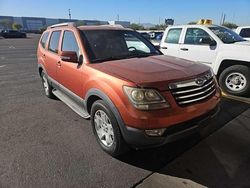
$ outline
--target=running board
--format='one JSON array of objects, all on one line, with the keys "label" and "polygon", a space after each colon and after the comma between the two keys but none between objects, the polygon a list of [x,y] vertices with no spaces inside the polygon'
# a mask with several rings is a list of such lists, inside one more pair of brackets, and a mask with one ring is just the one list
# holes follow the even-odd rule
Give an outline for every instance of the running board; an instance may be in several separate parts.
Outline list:
[{"label": "running board", "polygon": [[84,118],[86,119],[90,118],[90,115],[85,111],[83,107],[79,105],[73,100],[65,94],[58,90],[54,89],[52,91],[53,94],[68,106],[79,115]]}]

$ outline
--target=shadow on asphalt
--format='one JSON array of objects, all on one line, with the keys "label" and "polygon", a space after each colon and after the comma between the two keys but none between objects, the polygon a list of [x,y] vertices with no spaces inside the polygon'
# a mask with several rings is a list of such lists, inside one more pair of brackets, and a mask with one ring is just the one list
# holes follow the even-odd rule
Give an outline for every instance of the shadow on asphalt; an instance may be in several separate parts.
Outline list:
[{"label": "shadow on asphalt", "polygon": [[[221,111],[211,124],[211,125],[205,128],[202,132],[202,134],[198,133],[191,136],[185,139],[172,143],[166,145],[159,148],[150,149],[137,151],[133,150],[120,157],[119,160],[134,166],[155,172],[159,171],[164,167],[183,153],[193,147],[197,144],[202,140],[222,127],[242,113],[248,109],[249,105],[247,104],[230,100],[223,98],[221,105]],[[204,158],[211,160],[209,163],[211,165],[206,165],[206,168],[211,168],[207,170],[213,173],[218,173],[218,179],[221,179],[222,182],[225,174],[221,172],[219,167],[216,163],[216,161],[213,161],[213,157],[210,158],[209,153],[211,152],[206,152],[197,154]],[[215,185],[211,181],[210,184]],[[164,171],[159,172],[164,174]],[[206,151],[206,148],[203,150]]]}]

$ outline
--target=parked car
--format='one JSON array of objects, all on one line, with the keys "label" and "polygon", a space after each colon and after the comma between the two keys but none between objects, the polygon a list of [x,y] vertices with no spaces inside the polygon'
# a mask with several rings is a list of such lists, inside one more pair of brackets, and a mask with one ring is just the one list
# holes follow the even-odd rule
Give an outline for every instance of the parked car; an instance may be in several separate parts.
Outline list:
[{"label": "parked car", "polygon": [[2,30],[0,35],[4,38],[25,38],[27,37],[26,33],[20,31],[14,30]]},{"label": "parked car", "polygon": [[250,41],[250,26],[240,26],[242,27],[238,27],[235,31],[235,32],[245,39]]},{"label": "parked car", "polygon": [[[84,118],[90,118],[94,134],[101,148],[112,156],[116,156],[124,152],[130,146],[136,148],[155,147],[187,136],[203,128],[207,123],[218,111],[221,93],[210,67],[181,59],[165,56],[147,40],[138,33],[132,30],[113,26],[83,26],[77,27],[72,24],[65,23],[49,27],[42,35],[38,45],[38,67],[46,96],[50,98],[57,97]],[[135,47],[131,41],[138,41]]]},{"label": "parked car", "polygon": [[151,41],[152,44],[158,48],[159,48],[161,40],[162,40],[163,34],[162,32],[161,34],[157,35],[154,40],[153,38]]},{"label": "parked car", "polygon": [[218,79],[221,87],[224,92],[235,95],[250,97],[250,42],[244,39],[233,31],[227,28],[215,25],[182,25],[180,26],[175,26],[169,27],[165,30],[164,35],[161,41],[160,46],[161,51],[166,55],[169,55],[189,60],[208,65],[212,68]]}]

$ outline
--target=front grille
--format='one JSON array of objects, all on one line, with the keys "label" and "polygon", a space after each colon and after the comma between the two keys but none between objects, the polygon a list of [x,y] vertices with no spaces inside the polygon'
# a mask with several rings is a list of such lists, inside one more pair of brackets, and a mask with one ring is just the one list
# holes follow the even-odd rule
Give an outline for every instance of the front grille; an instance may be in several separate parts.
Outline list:
[{"label": "front grille", "polygon": [[211,73],[208,73],[195,79],[190,80],[171,84],[169,86],[170,90],[176,101],[180,106],[188,105],[206,100],[210,98],[215,94],[216,88],[216,84],[214,79]]}]

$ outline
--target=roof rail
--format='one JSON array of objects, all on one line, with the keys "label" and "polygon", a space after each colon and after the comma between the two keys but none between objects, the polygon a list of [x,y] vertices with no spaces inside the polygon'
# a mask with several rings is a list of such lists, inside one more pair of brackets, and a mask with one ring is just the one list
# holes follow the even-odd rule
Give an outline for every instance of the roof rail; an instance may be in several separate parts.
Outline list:
[{"label": "roof rail", "polygon": [[59,27],[67,26],[76,27],[75,23],[74,22],[71,22],[67,23],[63,23],[52,25],[46,28],[49,29]]}]

